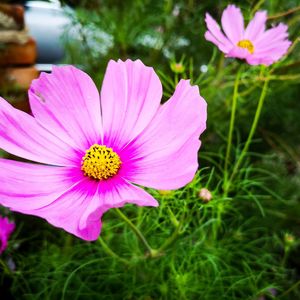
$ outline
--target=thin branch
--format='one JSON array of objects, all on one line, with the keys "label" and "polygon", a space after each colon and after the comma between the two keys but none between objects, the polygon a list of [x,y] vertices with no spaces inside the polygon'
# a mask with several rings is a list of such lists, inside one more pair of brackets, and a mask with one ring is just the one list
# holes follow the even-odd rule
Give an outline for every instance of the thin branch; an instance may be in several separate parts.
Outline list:
[{"label": "thin branch", "polygon": [[266,19],[270,20],[273,20],[279,18],[284,17],[290,14],[294,13],[298,11],[300,11],[300,6],[298,6],[296,7],[284,12],[276,14],[276,15],[270,16]]}]

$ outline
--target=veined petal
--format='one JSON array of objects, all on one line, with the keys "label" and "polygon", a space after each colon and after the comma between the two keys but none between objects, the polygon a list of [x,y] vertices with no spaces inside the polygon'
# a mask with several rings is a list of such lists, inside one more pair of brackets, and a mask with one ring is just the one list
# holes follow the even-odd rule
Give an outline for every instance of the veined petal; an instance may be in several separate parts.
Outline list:
[{"label": "veined petal", "polygon": [[85,178],[62,195],[53,202],[47,206],[42,208],[23,212],[44,218],[51,224],[57,227],[62,228],[68,232],[73,234],[78,237],[89,241],[96,240],[100,233],[102,225],[101,220],[102,216],[109,208],[120,207],[127,203],[134,203],[138,205],[158,206],[156,200],[143,190],[128,183],[124,180],[120,178],[114,178],[111,180],[100,182],[95,181]]},{"label": "veined petal", "polygon": [[287,40],[279,42],[278,41],[275,45],[271,45],[269,48],[265,48],[264,50],[261,49],[252,55],[247,57],[247,62],[250,64],[255,65],[262,64],[266,65],[270,65],[284,56],[287,52],[291,44],[291,42]]},{"label": "veined petal", "polygon": [[188,183],[192,181],[198,168],[198,158],[197,153],[200,147],[201,143],[198,138],[192,137],[174,152],[170,151],[168,155],[167,154],[160,156],[161,155],[154,156],[154,154],[150,155],[142,159],[138,159],[130,163],[128,168],[121,173],[131,181],[141,185],[157,189],[166,190],[178,189],[184,186]]},{"label": "veined petal", "polygon": [[287,53],[289,46],[290,48],[291,42],[286,38],[288,37],[287,26],[281,23],[277,26],[264,32],[257,41],[255,45],[255,51],[253,55],[247,58],[247,62],[254,65],[261,64],[269,65],[280,59],[284,55]]},{"label": "veined petal", "polygon": [[64,66],[62,67],[54,67],[51,74],[42,73],[39,78],[33,81],[29,91],[29,95],[30,103],[33,114],[40,124],[59,137],[79,149],[86,149],[93,144],[97,143],[101,140],[102,132],[102,127],[100,107],[100,98],[98,90],[90,77],[80,70],[72,66]]},{"label": "veined petal", "polygon": [[275,62],[273,58],[265,56],[261,56],[251,55],[246,58],[248,64],[253,65],[260,65],[262,64],[268,66]]},{"label": "veined petal", "polygon": [[199,95],[199,90],[197,86],[191,86],[188,80],[181,80],[176,88],[175,92],[171,99],[161,107],[158,113],[149,125],[136,140],[126,147],[121,154],[121,160],[124,162],[119,174],[134,183],[160,189],[174,189],[179,188],[191,181],[198,167],[197,159],[197,155],[200,144],[198,140],[199,136],[206,128],[206,101]]},{"label": "veined petal", "polygon": [[3,218],[0,215],[0,255],[7,247],[9,237],[14,230],[15,228],[15,224],[10,222],[8,218],[7,217]]},{"label": "veined petal", "polygon": [[30,160],[47,164],[66,166],[77,164],[77,159],[78,153],[68,144],[41,126],[32,116],[14,108],[6,101],[0,97],[0,148],[14,155]]},{"label": "veined petal", "polygon": [[[80,216],[79,224],[78,228],[81,233],[89,232],[93,232],[93,227],[94,229],[94,235],[89,234],[88,239],[93,240],[97,238],[100,232],[101,226],[101,218],[104,213],[108,210],[112,208],[116,208],[123,207],[126,203],[130,203],[135,204],[139,206],[158,206],[158,203],[151,195],[140,188],[131,184],[119,176],[118,176],[106,181],[99,182],[97,193],[97,196],[93,197],[85,208],[81,217]],[[95,230],[95,228],[98,228],[98,224],[100,224],[99,232]],[[80,236],[86,240],[87,236]]]},{"label": "veined petal", "polygon": [[226,53],[231,49],[233,45],[232,44],[224,35],[221,31],[219,26],[215,20],[207,13],[206,14],[205,20],[208,30],[205,34],[205,36],[206,40],[210,41],[216,45],[222,52]]},{"label": "veined petal", "polygon": [[118,176],[106,181],[100,182],[99,187],[99,193],[103,200],[102,203],[103,207],[107,208],[107,209],[115,207],[121,207],[126,203],[130,203],[135,204],[139,206],[158,206],[158,202],[148,193],[142,189],[132,184],[124,179],[120,176]]},{"label": "veined petal", "polygon": [[15,211],[31,210],[43,207],[48,205],[57,199],[61,195],[73,186],[78,181],[82,180],[83,176],[80,168],[71,168],[50,166],[28,163],[20,162],[4,159],[0,159],[0,180],[1,184],[0,195],[0,204],[9,208]]},{"label": "veined petal", "polygon": [[255,45],[256,49],[256,53],[258,51],[260,51],[271,47],[277,43],[286,40],[288,36],[288,28],[285,24],[281,23],[279,25],[268,30],[264,32],[256,42]]},{"label": "veined petal", "polygon": [[281,53],[280,57],[281,56],[286,53],[291,44],[292,43],[288,40],[281,40],[283,41],[278,41],[273,44],[274,45],[270,44],[270,45],[263,48],[257,49],[257,50],[254,54],[254,55],[261,56],[266,56],[274,57],[278,55],[278,53]]},{"label": "veined petal", "polygon": [[134,61],[128,60],[124,62],[120,60],[117,62],[111,60],[108,65],[104,79],[101,92],[101,105],[103,121],[104,137],[104,143],[109,146],[117,150],[122,147],[138,135],[149,123],[154,116],[160,104],[162,93],[162,87],[159,79],[153,69],[144,65],[140,60]]},{"label": "veined petal", "polygon": [[253,42],[255,42],[265,30],[267,18],[267,12],[265,11],[259,11],[257,12],[256,12],[253,18],[249,23],[245,31],[244,39],[247,39]]},{"label": "veined petal", "polygon": [[223,29],[226,35],[233,44],[236,45],[242,38],[244,34],[244,20],[241,12],[239,8],[238,8],[234,5],[228,5],[226,9],[223,12],[221,20],[222,26]]},{"label": "veined petal", "polygon": [[99,216],[96,223],[95,221],[90,222],[86,228],[79,229],[80,220],[90,202],[95,198],[100,202],[97,194],[98,182],[91,180],[88,178],[84,178],[48,205],[37,209],[22,211],[20,212],[44,218],[51,224],[75,235],[76,236],[86,240],[95,240],[100,233],[101,226],[100,217],[103,213],[99,210],[98,212]]},{"label": "veined petal", "polygon": [[226,56],[226,57],[230,57],[242,59],[246,58],[250,56],[251,56],[251,55],[248,50],[237,46],[234,47],[230,50]]}]

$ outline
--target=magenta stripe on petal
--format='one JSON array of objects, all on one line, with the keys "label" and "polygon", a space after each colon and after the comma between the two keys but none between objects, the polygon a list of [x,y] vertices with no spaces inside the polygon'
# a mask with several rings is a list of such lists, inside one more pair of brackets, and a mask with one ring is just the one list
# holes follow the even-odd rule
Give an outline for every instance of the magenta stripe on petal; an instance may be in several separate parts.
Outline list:
[{"label": "magenta stripe on petal", "polygon": [[104,143],[110,146],[117,150],[121,148],[134,138],[147,126],[154,116],[160,104],[162,93],[162,88],[160,80],[152,68],[145,66],[140,60],[134,61],[128,60],[124,62],[120,60],[117,62],[111,60],[107,67],[101,91],[101,105],[103,117],[103,123],[105,138]]},{"label": "magenta stripe on petal", "polygon": [[124,165],[120,171],[120,175],[135,183],[155,188],[164,189],[172,189],[181,187],[191,181],[197,169],[198,150],[200,146],[198,139],[200,134],[206,129],[206,101],[199,95],[199,90],[197,86],[191,86],[188,80],[181,80],[178,85],[174,94],[168,102],[163,105],[151,123],[141,134],[137,139],[126,147],[120,155],[124,161]]},{"label": "magenta stripe on petal", "polygon": [[41,208],[22,212],[25,213],[45,218],[48,222],[55,226],[63,229],[85,240],[96,240],[100,233],[102,225],[101,218],[103,214],[109,209],[115,207],[121,207],[126,203],[133,203],[139,205],[157,206],[157,201],[151,196],[140,188],[132,185],[120,178],[115,178],[111,180],[100,182],[94,181],[87,178],[79,182],[49,205]]},{"label": "magenta stripe on petal", "polygon": [[54,67],[51,74],[42,73],[39,79],[34,80],[30,88],[29,93],[30,103],[33,114],[38,122],[44,127],[70,144],[75,148],[86,150],[91,144],[99,143],[102,139],[102,125],[100,107],[100,98],[98,90],[90,77],[80,70],[72,66],[64,66],[62,67]]},{"label": "magenta stripe on petal", "polygon": [[0,159],[0,180],[1,184],[0,195],[0,204],[8,207],[15,211],[37,209],[48,205],[82,179],[83,175],[80,168],[73,168],[49,166],[14,161],[5,159]]},{"label": "magenta stripe on petal", "polygon": [[44,128],[31,116],[21,111],[14,108],[6,101],[0,97],[0,148],[14,155],[38,162],[49,164],[65,166],[73,165],[77,163],[76,159],[78,155],[75,150],[73,150],[71,146]]}]

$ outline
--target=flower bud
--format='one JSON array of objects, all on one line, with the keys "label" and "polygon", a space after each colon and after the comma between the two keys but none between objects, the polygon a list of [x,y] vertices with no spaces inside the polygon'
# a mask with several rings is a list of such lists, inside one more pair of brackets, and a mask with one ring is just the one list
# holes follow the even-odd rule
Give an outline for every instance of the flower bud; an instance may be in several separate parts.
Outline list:
[{"label": "flower bud", "polygon": [[176,63],[178,62],[171,62],[170,67],[173,72],[177,74],[181,74],[184,73],[185,69],[185,66],[180,62]]},{"label": "flower bud", "polygon": [[199,196],[202,201],[206,203],[212,200],[212,195],[210,191],[206,188],[201,188],[199,192]]}]

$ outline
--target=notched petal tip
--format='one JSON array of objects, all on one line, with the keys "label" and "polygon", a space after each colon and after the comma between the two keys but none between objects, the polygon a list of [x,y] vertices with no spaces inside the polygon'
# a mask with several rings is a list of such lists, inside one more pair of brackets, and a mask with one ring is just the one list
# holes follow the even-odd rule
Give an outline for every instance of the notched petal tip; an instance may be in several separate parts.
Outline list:
[{"label": "notched petal tip", "polygon": [[224,12],[226,14],[232,15],[233,18],[235,13],[236,15],[236,13],[242,16],[243,19],[242,13],[240,8],[233,4],[230,4],[224,9],[223,14],[224,16]]},{"label": "notched petal tip", "polygon": [[206,24],[212,20],[215,21],[215,20],[207,11],[205,14],[205,20]]},{"label": "notched petal tip", "polygon": [[[73,65],[60,65],[62,66],[53,65],[52,68],[52,73],[55,73],[60,72],[64,70],[78,70],[82,72],[83,72],[83,71]],[[46,72],[45,74],[47,74]]]},{"label": "notched petal tip", "polygon": [[225,8],[228,9],[236,10],[240,11],[240,8],[238,7],[234,4],[230,4]]},{"label": "notched petal tip", "polygon": [[287,25],[284,23],[280,22],[278,25],[273,27],[274,28],[279,28],[283,30],[284,31],[288,31],[288,25]]},{"label": "notched petal tip", "polygon": [[268,14],[266,10],[259,10],[261,11],[257,11],[256,14],[261,16],[262,17],[267,18],[267,17]]},{"label": "notched petal tip", "polygon": [[208,41],[212,40],[211,39],[211,34],[209,30],[207,30],[204,34],[205,39]]},{"label": "notched petal tip", "polygon": [[117,64],[121,65],[125,65],[127,67],[131,66],[135,67],[139,67],[138,66],[142,68],[152,70],[154,72],[155,72],[153,67],[148,66],[143,63],[140,59],[137,59],[133,60],[129,58],[128,57],[125,61],[118,59],[117,61],[111,60],[108,62],[115,62]]},{"label": "notched petal tip", "polygon": [[199,97],[202,103],[205,107],[207,107],[207,103],[203,97],[201,95],[199,86],[195,84],[196,85],[192,84],[190,79],[181,79],[177,85],[176,88],[174,95],[175,95],[177,89],[183,89],[190,90],[193,94],[193,96]]}]

